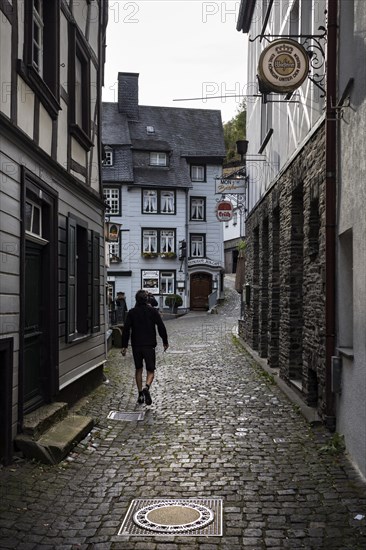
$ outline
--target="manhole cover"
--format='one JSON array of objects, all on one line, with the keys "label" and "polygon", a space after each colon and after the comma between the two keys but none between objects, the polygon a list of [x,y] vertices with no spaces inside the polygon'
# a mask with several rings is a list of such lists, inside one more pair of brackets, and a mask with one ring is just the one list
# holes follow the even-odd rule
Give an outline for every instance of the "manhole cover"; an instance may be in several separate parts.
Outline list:
[{"label": "manhole cover", "polygon": [[121,535],[163,535],[218,536],[222,536],[222,499],[216,498],[210,498],[208,499],[137,499],[133,500],[128,511],[118,534]]},{"label": "manhole cover", "polygon": [[123,421],[139,421],[143,420],[145,415],[145,411],[128,412],[124,412],[112,411],[108,414],[108,419],[118,420]]}]

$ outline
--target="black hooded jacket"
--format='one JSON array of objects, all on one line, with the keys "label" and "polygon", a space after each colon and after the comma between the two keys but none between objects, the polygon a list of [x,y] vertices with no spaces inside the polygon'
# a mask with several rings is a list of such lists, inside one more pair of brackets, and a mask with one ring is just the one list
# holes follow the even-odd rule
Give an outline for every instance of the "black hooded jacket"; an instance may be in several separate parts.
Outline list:
[{"label": "black hooded jacket", "polygon": [[131,332],[131,343],[132,347],[145,346],[151,346],[155,347],[157,345],[156,326],[164,345],[168,345],[168,338],[166,328],[158,311],[149,305],[145,304],[138,304],[128,312],[124,325],[122,335],[122,348],[127,348]]}]

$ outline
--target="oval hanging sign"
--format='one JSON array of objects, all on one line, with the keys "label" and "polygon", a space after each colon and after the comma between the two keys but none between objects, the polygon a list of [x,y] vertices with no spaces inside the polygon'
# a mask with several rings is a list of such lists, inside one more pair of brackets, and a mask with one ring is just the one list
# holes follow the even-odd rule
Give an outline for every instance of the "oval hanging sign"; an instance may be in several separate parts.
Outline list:
[{"label": "oval hanging sign", "polygon": [[231,202],[226,200],[222,200],[217,203],[216,210],[216,215],[218,220],[221,221],[228,221],[232,219],[233,211],[233,206]]},{"label": "oval hanging sign", "polygon": [[300,87],[307,77],[309,72],[309,57],[304,47],[296,41],[287,39],[281,39],[273,42],[266,48],[262,52],[259,59],[258,70],[258,77],[261,85],[262,91],[285,93],[291,92]]}]

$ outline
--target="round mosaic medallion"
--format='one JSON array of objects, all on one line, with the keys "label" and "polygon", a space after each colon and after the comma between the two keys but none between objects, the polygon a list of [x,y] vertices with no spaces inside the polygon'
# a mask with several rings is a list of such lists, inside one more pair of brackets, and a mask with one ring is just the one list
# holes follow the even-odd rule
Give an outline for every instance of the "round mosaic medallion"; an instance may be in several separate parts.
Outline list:
[{"label": "round mosaic medallion", "polygon": [[159,533],[168,533],[177,534],[189,531],[200,529],[212,523],[214,519],[214,514],[212,510],[203,505],[185,501],[173,501],[165,500],[145,507],[136,512],[133,517],[133,521],[139,526],[145,529]]}]

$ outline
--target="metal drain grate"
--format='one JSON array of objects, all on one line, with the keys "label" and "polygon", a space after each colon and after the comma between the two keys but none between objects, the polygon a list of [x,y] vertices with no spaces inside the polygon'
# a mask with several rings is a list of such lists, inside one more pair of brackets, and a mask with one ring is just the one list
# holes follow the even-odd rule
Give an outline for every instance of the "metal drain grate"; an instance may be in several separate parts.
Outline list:
[{"label": "metal drain grate", "polygon": [[222,498],[201,498],[199,499],[134,499],[131,503],[120,529],[117,535],[156,536],[168,535],[185,536],[222,536]]},{"label": "metal drain grate", "polygon": [[144,419],[145,415],[145,411],[128,412],[124,412],[112,411],[108,414],[108,419],[118,420],[123,421],[140,421]]}]

